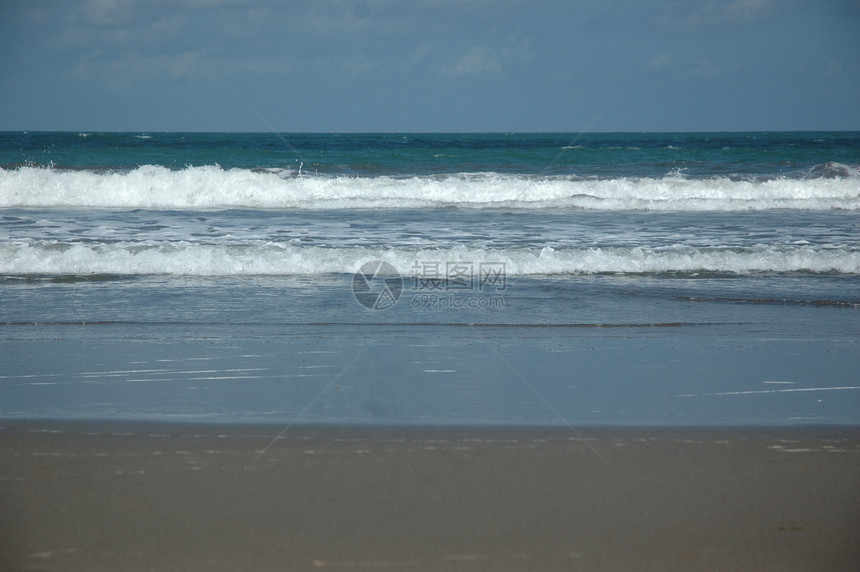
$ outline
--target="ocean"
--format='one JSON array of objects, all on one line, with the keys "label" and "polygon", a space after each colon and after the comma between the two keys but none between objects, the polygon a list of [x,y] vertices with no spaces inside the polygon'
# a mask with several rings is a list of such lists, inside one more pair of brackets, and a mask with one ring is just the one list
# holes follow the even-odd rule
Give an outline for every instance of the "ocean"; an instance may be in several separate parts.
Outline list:
[{"label": "ocean", "polygon": [[858,425],[860,414],[860,133],[496,134],[62,133],[0,132],[0,418],[184,421],[295,424],[549,426]]}]

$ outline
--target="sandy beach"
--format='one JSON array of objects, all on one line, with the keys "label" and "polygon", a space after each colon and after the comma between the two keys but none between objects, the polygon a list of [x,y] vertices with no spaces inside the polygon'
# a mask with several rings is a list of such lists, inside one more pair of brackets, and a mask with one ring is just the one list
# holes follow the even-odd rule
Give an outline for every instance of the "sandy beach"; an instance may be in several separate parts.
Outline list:
[{"label": "sandy beach", "polygon": [[312,569],[516,570],[848,570],[860,560],[860,433],[859,428],[586,428],[581,430],[533,428],[370,428],[297,426],[283,432],[279,426],[5,421],[0,436],[0,570],[289,570]]}]

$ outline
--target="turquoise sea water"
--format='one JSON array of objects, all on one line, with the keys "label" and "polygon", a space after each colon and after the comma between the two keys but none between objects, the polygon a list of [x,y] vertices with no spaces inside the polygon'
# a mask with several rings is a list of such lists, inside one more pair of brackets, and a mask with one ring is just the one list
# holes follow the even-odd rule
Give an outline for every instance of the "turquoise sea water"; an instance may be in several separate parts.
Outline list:
[{"label": "turquoise sea water", "polygon": [[845,175],[840,166],[855,167],[860,163],[860,132],[695,133],[421,134],[398,133],[372,134],[187,133],[43,133],[8,132],[0,134],[0,165],[37,164],[73,169],[132,169],[141,165],[161,165],[176,169],[217,164],[225,168],[298,168],[303,162],[306,173],[404,176],[480,172],[615,178],[621,176],[662,177],[675,171],[698,177],[808,177]]},{"label": "turquoise sea water", "polygon": [[0,417],[262,421],[279,423],[634,425],[860,423],[860,133],[584,134],[362,134],[0,133]]}]

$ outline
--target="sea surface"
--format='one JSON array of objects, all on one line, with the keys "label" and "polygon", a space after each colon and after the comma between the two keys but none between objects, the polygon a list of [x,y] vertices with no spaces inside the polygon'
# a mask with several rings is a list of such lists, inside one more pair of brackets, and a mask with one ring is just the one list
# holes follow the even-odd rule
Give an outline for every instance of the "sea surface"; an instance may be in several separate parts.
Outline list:
[{"label": "sea surface", "polygon": [[860,425],[860,133],[510,134],[288,134],[268,133],[0,133],[0,418],[144,420],[403,425],[663,425]]}]

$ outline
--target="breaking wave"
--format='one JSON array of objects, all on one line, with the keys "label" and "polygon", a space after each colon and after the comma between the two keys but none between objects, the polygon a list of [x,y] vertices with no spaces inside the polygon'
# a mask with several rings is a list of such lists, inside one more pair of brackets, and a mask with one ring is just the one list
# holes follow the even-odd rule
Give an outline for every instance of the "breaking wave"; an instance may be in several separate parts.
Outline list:
[{"label": "breaking wave", "polygon": [[463,208],[546,209],[559,208],[614,211],[629,210],[660,211],[740,211],[781,209],[826,210],[860,210],[860,176],[854,168],[838,164],[828,164],[812,170],[806,177],[759,180],[737,180],[730,177],[698,179],[675,173],[659,178],[612,178],[542,177],[493,173],[467,173],[404,177],[310,176],[286,170],[268,169],[223,169],[218,166],[188,167],[178,170],[148,165],[124,172],[73,171],[34,166],[18,166],[13,169],[0,169],[0,208],[92,208],[189,210],[208,209],[378,209]]},{"label": "breaking wave", "polygon": [[32,243],[0,244],[0,274],[16,276],[27,275],[186,275],[209,276],[252,275],[317,275],[355,272],[366,262],[378,259],[389,261],[403,277],[412,275],[417,264],[438,263],[443,270],[448,262],[473,264],[475,273],[482,263],[502,264],[508,276],[615,273],[623,274],[708,273],[817,273],[860,274],[860,251],[851,248],[759,245],[747,247],[695,247],[684,245],[666,247],[512,248],[486,249],[462,246],[447,248],[412,249],[408,248],[299,246],[272,242],[249,243],[230,245],[211,245],[186,242],[156,242],[78,243],[42,241]]}]

